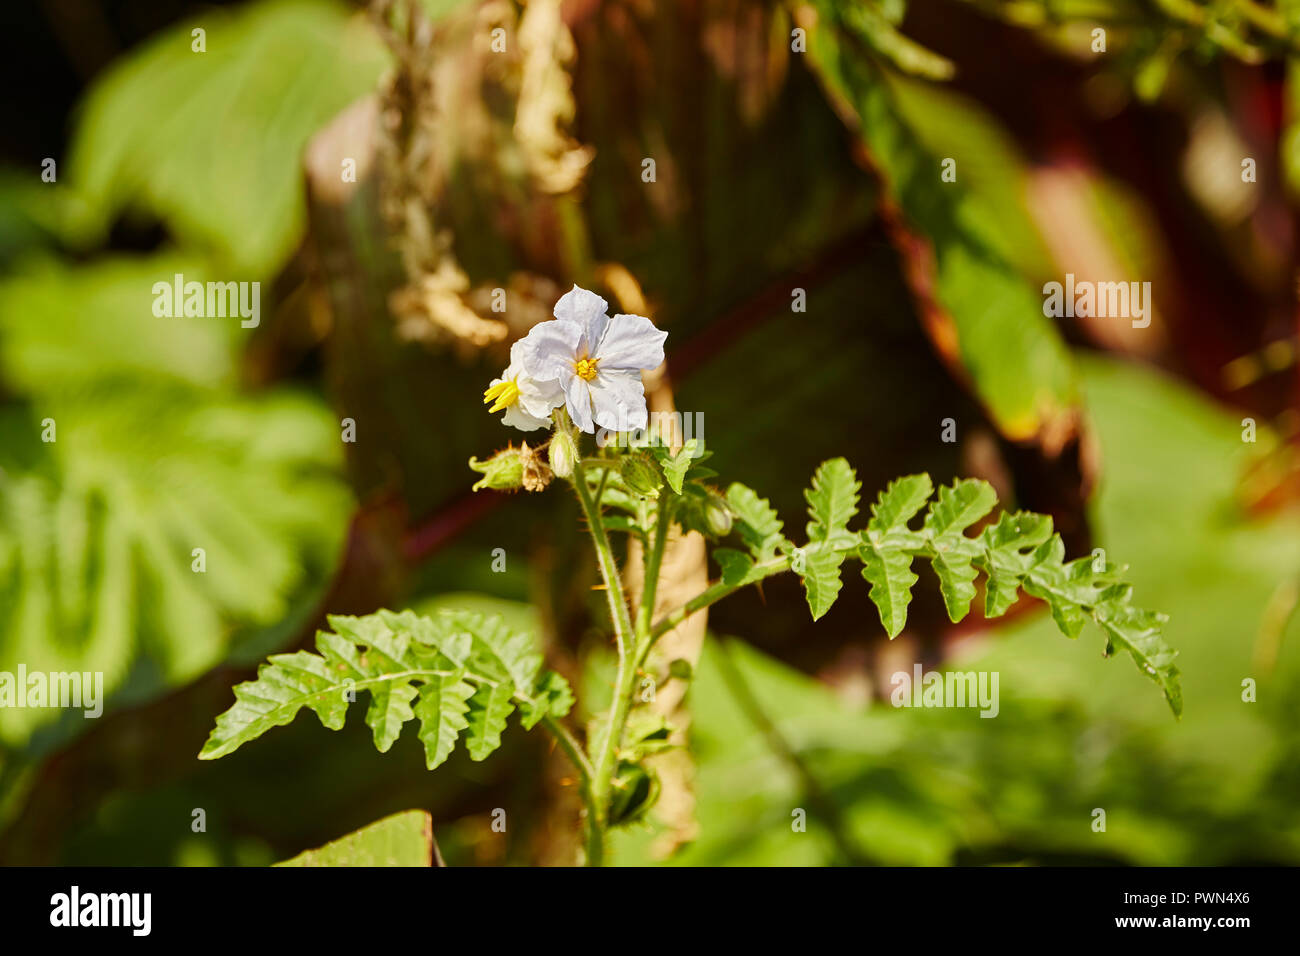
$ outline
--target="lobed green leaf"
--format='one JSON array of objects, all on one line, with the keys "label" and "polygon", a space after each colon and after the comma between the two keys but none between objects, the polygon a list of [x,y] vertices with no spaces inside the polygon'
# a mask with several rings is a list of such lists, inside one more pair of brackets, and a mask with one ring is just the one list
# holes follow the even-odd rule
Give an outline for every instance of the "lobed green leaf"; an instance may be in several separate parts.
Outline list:
[{"label": "lobed green leaf", "polygon": [[[1051,517],[1029,512],[1004,513],[974,537],[966,533],[998,504],[994,489],[985,481],[965,479],[941,488],[931,502],[932,484],[928,475],[911,475],[892,482],[876,499],[866,528],[854,536],[846,528],[857,509],[859,484],[851,467],[842,459],[833,459],[820,466],[806,495],[809,505],[808,546],[796,549],[780,535],[781,522],[767,502],[743,485],[732,485],[727,500],[738,516],[737,528],[750,553],[721,548],[715,552],[725,586],[736,587],[764,577],[771,569],[755,570],[755,562],[770,559],[779,549],[791,552],[791,569],[801,577],[813,620],[823,617],[840,593],[842,560],[854,553],[863,563],[862,573],[887,634],[893,639],[905,628],[912,588],[918,579],[911,566],[915,557],[927,558],[934,569],[949,618],[955,623],[968,615],[981,570],[985,576],[984,616],[994,619],[1006,613],[1022,591],[1047,603],[1058,629],[1073,639],[1091,619],[1107,634],[1107,655],[1117,646],[1129,652],[1141,670],[1158,683],[1176,716],[1183,709],[1175,653],[1163,639],[1164,615],[1131,606],[1131,588],[1119,579],[1121,569],[1090,557],[1066,562],[1063,541],[1053,532]],[[930,502],[921,530],[913,530],[908,523]]]},{"label": "lobed green leaf", "polygon": [[853,469],[843,457],[825,461],[817,470],[813,477],[811,487],[805,493],[810,519],[806,531],[810,542],[842,540],[848,537],[847,525],[857,512],[860,484]]},{"label": "lobed green leaf", "polygon": [[822,617],[832,606],[841,589],[840,567],[846,556],[844,552],[820,550],[808,550],[803,556],[801,577],[804,585],[806,598],[814,621]]},{"label": "lobed green leaf", "polygon": [[728,489],[725,497],[736,518],[736,529],[756,561],[764,561],[773,558],[779,548],[788,547],[789,543],[782,534],[783,523],[766,499],[762,499],[751,489],[741,483],[733,483]]},{"label": "lobed green leaf", "polygon": [[529,635],[512,630],[498,617],[466,611],[443,611],[433,616],[383,611],[362,617],[330,616],[330,630],[317,632],[317,651],[274,656],[259,668],[258,678],[235,687],[236,703],[217,720],[199,759],[219,759],[274,727],[289,724],[303,707],[312,710],[327,729],[342,729],[348,706],[361,689],[371,694],[365,718],[380,752],[389,750],[407,722],[417,717],[430,770],[447,760],[462,735],[471,759],[482,760],[498,747],[509,716],[518,706],[522,725],[529,729],[547,717],[562,717],[573,706],[573,696],[562,676],[542,669],[543,660]]}]

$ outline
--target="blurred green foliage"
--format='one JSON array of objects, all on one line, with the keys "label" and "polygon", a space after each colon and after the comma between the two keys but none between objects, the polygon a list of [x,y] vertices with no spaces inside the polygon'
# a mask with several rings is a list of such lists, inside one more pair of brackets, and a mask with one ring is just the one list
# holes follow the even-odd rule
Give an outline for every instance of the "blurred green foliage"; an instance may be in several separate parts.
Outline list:
[{"label": "blurred green foliage", "polygon": [[[166,31],[123,60],[99,81],[82,108],[68,163],[75,197],[68,205],[68,229],[81,243],[101,239],[114,218],[126,211],[159,219],[182,246],[206,251],[235,272],[267,277],[284,264],[300,240],[305,212],[300,156],[309,136],[343,107],[373,88],[387,59],[383,47],[363,19],[339,3],[311,0],[276,0],[248,5],[233,13],[215,9]],[[206,53],[193,53],[191,29],[204,29]]]},{"label": "blurred green foliage", "polygon": [[309,850],[277,865],[288,867],[343,866],[429,866],[431,859],[432,823],[428,814],[422,811],[409,811],[391,816],[314,850]]},{"label": "blurred green foliage", "polygon": [[[155,316],[152,286],[181,272],[191,282],[236,274],[261,281],[265,309],[271,280],[301,239],[303,224],[301,146],[321,122],[374,83],[384,58],[376,39],[342,5],[280,2],[204,14],[207,53],[191,53],[189,24],[177,25],[118,63],[97,84],[79,113],[68,166],[40,204],[16,187],[6,222],[41,224],[18,233],[28,240],[0,287],[0,521],[0,670],[103,671],[110,708],[148,699],[217,665],[234,644],[279,630],[316,600],[337,559],[352,502],[340,478],[342,458],[337,429],[318,398],[294,388],[245,393],[239,368],[247,334],[236,319]],[[66,243],[91,254],[121,216],[160,220],[175,247],[146,255],[97,255],[88,262],[62,259],[54,246]],[[0,751],[41,753],[85,729],[84,722],[63,718],[55,731],[29,743],[31,732],[59,718],[56,710],[0,710]]]},{"label": "blurred green foliage", "polygon": [[[947,183],[941,177],[942,161],[963,156],[968,140],[961,126],[951,125],[947,144],[963,146],[952,155],[937,155],[912,123],[916,117],[928,117],[931,131],[938,117],[921,105],[898,96],[881,67],[863,54],[862,25],[851,15],[857,6],[829,2],[815,3],[820,19],[841,29],[816,29],[810,37],[809,55],[831,100],[851,116],[851,123],[870,151],[888,195],[901,206],[904,221],[888,225],[897,232],[919,232],[932,243],[933,255],[896,236],[913,293],[921,303],[923,319],[945,330],[932,334],[944,356],[955,352],[1005,435],[1023,441],[1055,428],[1074,403],[1073,371],[1062,340],[1043,312],[1038,292],[997,249],[1004,243],[989,240],[1003,220],[993,191],[967,188],[964,176]],[[971,136],[978,151],[996,148],[996,139],[986,135],[983,142]],[[976,186],[989,183],[989,177],[975,178]],[[978,130],[980,120],[973,114],[969,122]],[[1008,181],[1014,186],[1014,163]]]}]

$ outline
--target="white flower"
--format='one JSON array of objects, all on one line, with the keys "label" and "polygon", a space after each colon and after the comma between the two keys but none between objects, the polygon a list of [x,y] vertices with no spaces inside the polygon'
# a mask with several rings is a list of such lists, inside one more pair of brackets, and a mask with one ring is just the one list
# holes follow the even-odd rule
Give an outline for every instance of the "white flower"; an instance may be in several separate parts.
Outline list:
[{"label": "white flower", "polygon": [[550,425],[550,412],[564,403],[564,393],[554,375],[548,380],[540,380],[529,374],[531,350],[524,340],[516,341],[511,348],[511,362],[499,378],[494,379],[485,393],[484,404],[490,404],[489,412],[504,410],[503,424],[528,431]]},{"label": "white flower", "polygon": [[596,425],[618,432],[645,428],[648,418],[640,371],[657,367],[664,359],[663,343],[668,333],[658,330],[646,317],[620,314],[609,318],[604,298],[576,286],[560,298],[554,309],[555,319],[536,325],[525,339],[524,368],[535,381],[557,381],[572,420],[584,431],[593,434]]}]

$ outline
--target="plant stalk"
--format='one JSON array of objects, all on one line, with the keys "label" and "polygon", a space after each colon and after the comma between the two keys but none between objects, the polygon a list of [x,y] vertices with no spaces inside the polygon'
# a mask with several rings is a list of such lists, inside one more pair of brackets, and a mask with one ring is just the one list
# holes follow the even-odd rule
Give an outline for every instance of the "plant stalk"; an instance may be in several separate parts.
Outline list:
[{"label": "plant stalk", "polygon": [[613,759],[618,740],[614,730],[625,718],[635,676],[633,664],[634,646],[634,630],[624,595],[618,567],[604,526],[599,503],[593,501],[587,482],[584,463],[580,460],[575,463],[572,480],[589,527],[606,591],[612,622],[615,630],[618,656],[618,674],[611,718],[594,747],[594,762],[589,790],[591,799],[588,820],[587,865],[602,865],[604,853],[604,832],[606,828],[610,786],[613,774]]},{"label": "plant stalk", "polygon": [[617,636],[618,666],[613,699],[608,719],[592,751],[587,827],[587,865],[602,865],[604,856],[605,832],[608,826],[608,810],[618,746],[634,699],[638,671],[652,643],[651,627],[659,577],[671,516],[671,507],[667,495],[661,497],[656,513],[653,541],[645,556],[643,588],[635,626],[631,620],[623,594],[620,574],[604,527],[599,501],[593,501],[585,476],[585,462],[581,460],[575,463],[573,481],[587,520],[608,594],[611,614]]}]

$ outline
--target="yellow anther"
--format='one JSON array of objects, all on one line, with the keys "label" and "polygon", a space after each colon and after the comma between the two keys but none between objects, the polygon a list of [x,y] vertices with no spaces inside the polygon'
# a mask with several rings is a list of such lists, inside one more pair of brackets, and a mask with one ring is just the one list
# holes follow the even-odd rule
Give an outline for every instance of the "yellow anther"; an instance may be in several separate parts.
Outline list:
[{"label": "yellow anther", "polygon": [[489,412],[494,413],[512,406],[517,401],[520,390],[515,380],[504,380],[491,386],[485,391],[484,404],[490,404]]},{"label": "yellow anther", "polygon": [[586,381],[590,381],[596,377],[598,359],[590,358],[584,358],[577,361],[574,366],[576,375]]}]

